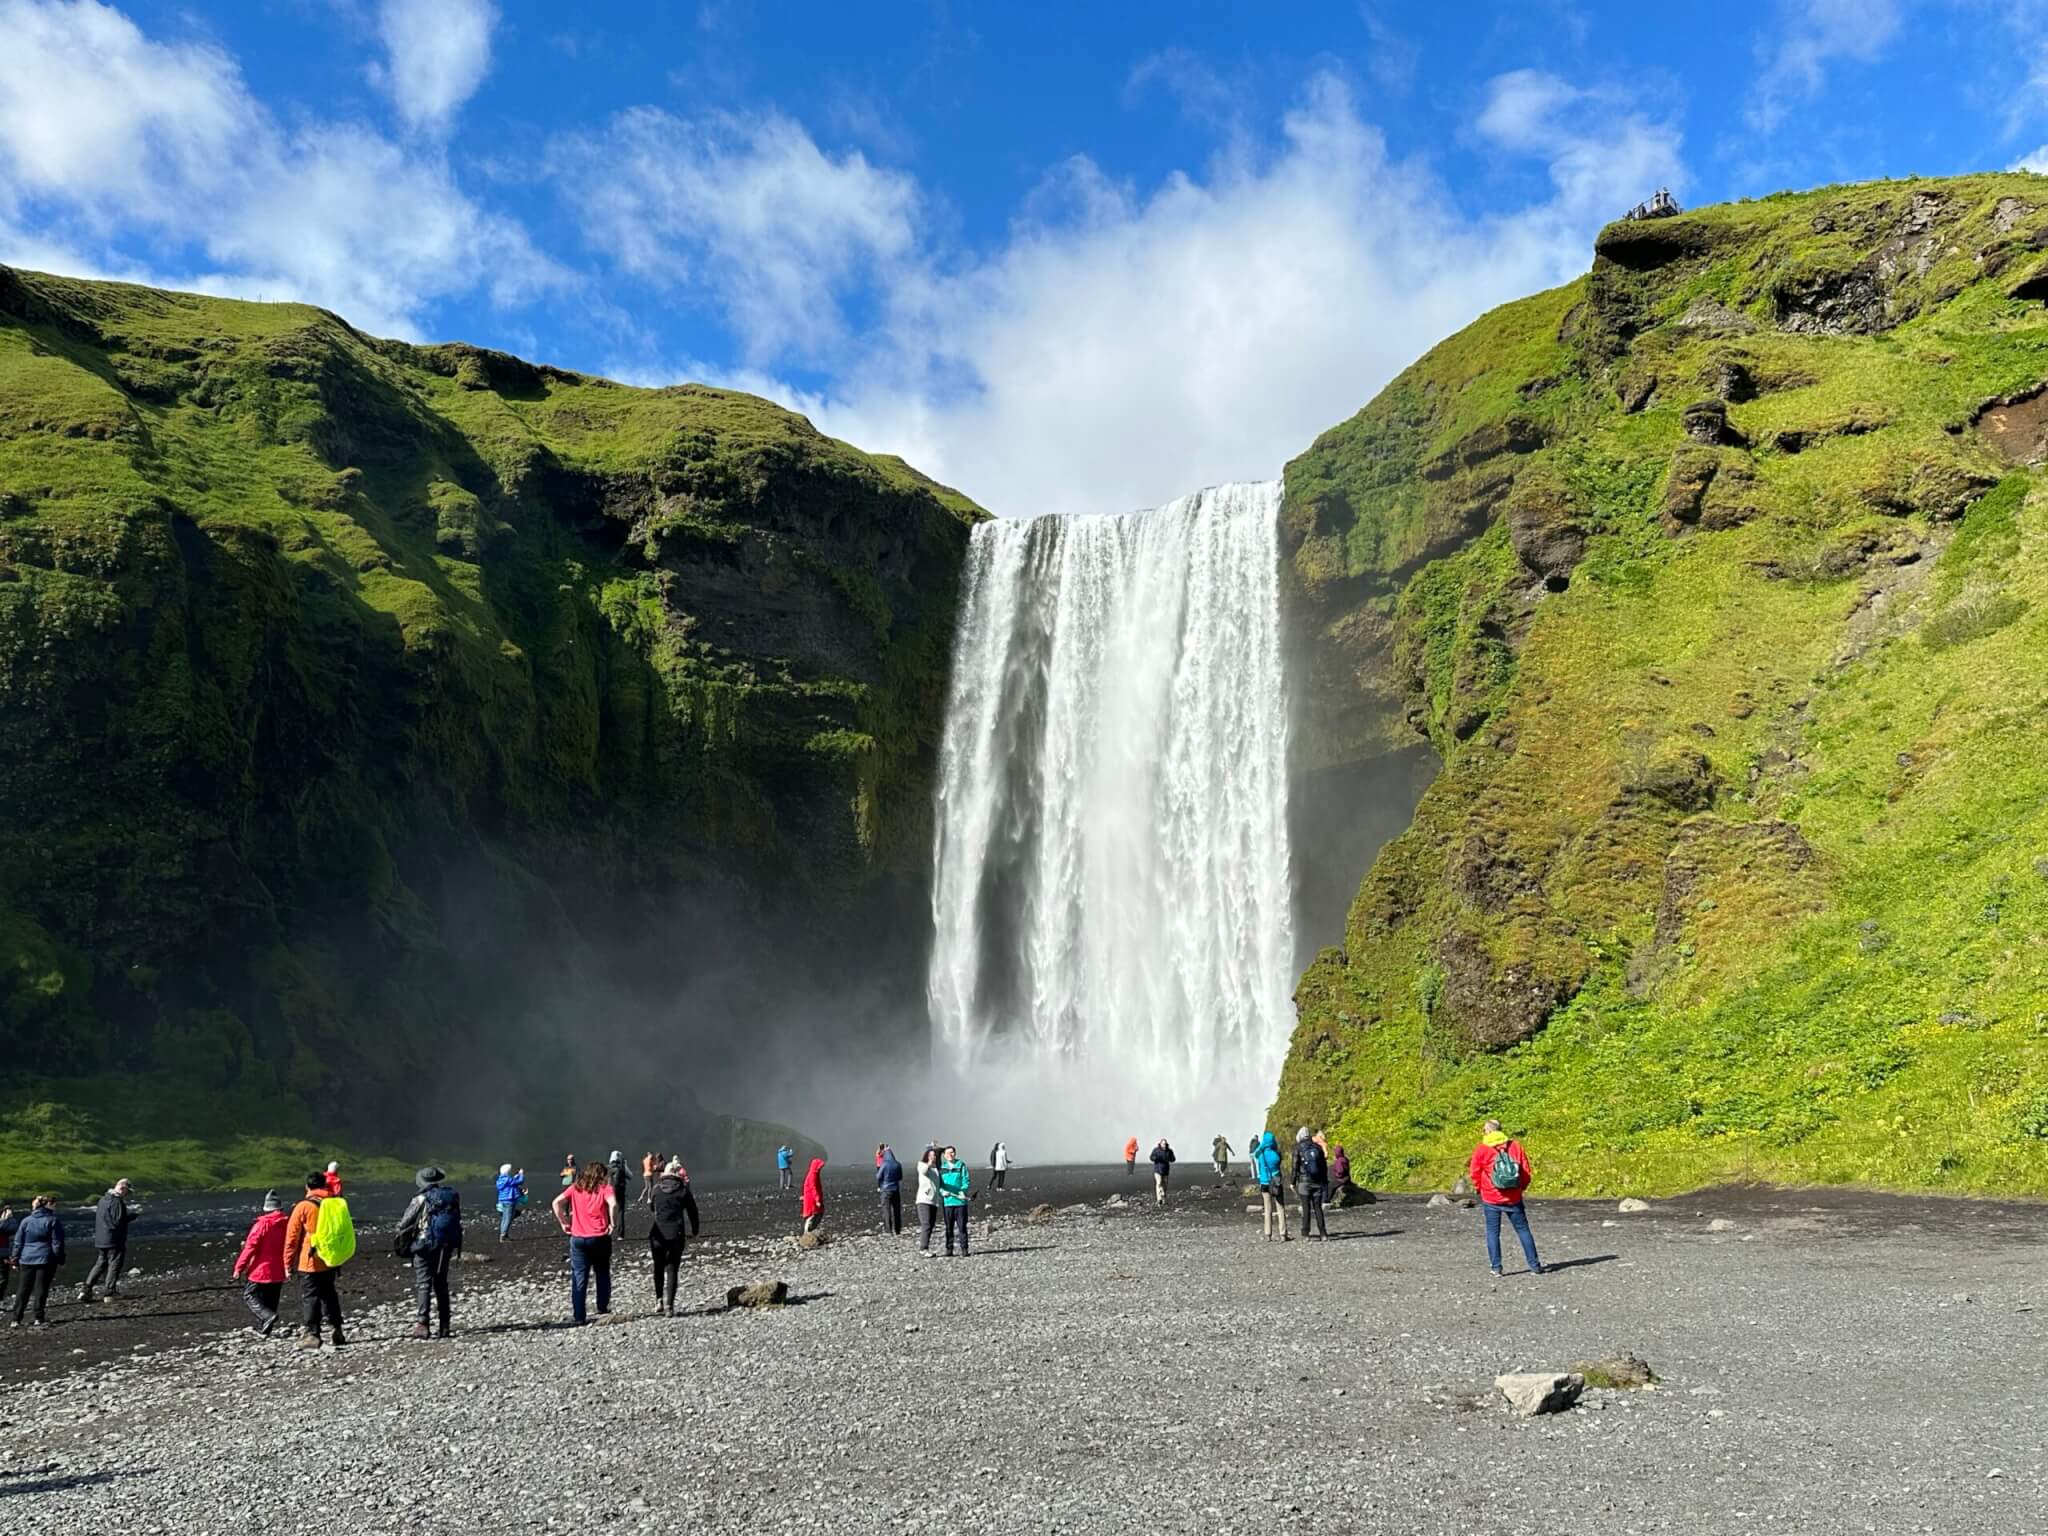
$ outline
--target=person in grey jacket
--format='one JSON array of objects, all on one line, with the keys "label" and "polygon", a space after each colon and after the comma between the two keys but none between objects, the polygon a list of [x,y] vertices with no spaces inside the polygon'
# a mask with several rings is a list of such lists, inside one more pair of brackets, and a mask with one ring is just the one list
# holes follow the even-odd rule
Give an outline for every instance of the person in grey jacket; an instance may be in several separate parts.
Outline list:
[{"label": "person in grey jacket", "polygon": [[20,1327],[24,1315],[32,1306],[34,1326],[47,1326],[47,1298],[56,1270],[65,1260],[65,1235],[61,1220],[56,1216],[54,1195],[36,1196],[31,1211],[15,1229],[8,1255],[22,1276],[14,1307],[12,1327]]},{"label": "person in grey jacket", "polygon": [[125,1269],[126,1245],[132,1213],[126,1201],[132,1187],[126,1177],[118,1179],[95,1206],[94,1231],[95,1260],[77,1298],[82,1303],[94,1302],[94,1289],[104,1279],[105,1299],[117,1299],[120,1278]]}]

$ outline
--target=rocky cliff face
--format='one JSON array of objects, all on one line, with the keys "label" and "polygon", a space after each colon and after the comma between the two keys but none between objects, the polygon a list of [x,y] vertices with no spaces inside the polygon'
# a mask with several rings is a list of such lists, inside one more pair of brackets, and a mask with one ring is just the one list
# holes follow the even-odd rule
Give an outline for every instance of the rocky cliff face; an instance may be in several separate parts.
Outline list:
[{"label": "rocky cliff face", "polygon": [[[733,1042],[767,1043],[857,945],[867,975],[916,983],[929,801],[957,570],[976,508],[897,461],[858,453],[763,400],[710,389],[635,390],[464,346],[416,347],[370,339],[317,309],[228,302],[0,269],[0,1036],[8,1096],[83,1103],[125,1130],[307,1120],[329,1133],[384,1134],[450,1115],[499,1135],[540,1095],[560,1129],[585,1073],[666,1122]],[[654,1081],[623,1069],[658,1041]]]},{"label": "rocky cliff face", "polygon": [[2048,452],[2048,181],[2017,175],[1837,188],[1608,228],[1586,279],[1496,310],[1431,353],[1288,468],[1285,522],[1297,622],[1314,640],[1308,753],[1324,762],[1363,762],[1424,738],[1442,765],[1409,827],[1373,864],[1336,945],[1309,967],[1276,1112],[1280,1123],[1328,1123],[1372,1177],[1397,1184],[1447,1181],[1479,1118],[1497,1113],[1529,1136],[1550,1189],[1672,1188],[1742,1177],[2039,1190],[2048,1117],[2048,675],[2048,512],[2039,473]]}]

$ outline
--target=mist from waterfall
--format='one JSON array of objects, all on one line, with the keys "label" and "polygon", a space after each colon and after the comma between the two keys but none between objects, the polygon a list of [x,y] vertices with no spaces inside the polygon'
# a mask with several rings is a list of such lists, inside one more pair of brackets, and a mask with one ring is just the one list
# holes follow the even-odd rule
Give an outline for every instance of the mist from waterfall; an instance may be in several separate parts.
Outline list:
[{"label": "mist from waterfall", "polygon": [[988,522],[975,530],[966,565],[939,775],[928,996],[940,1065],[1015,1125],[1014,1137],[1088,1137],[1070,1153],[1101,1157],[1127,1133],[1182,1137],[1185,1156],[1220,1128],[1236,1143],[1269,1101],[1293,1023],[1286,698],[1278,593],[1278,483],[1220,485],[1143,514]]}]

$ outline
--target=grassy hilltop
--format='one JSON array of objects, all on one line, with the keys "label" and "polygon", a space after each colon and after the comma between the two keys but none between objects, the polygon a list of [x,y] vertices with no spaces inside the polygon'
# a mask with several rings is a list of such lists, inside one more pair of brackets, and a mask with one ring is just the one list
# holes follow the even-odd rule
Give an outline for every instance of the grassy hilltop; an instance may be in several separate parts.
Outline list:
[{"label": "grassy hilltop", "polygon": [[[977,508],[895,459],[863,454],[760,399],[696,386],[637,390],[462,345],[416,346],[371,339],[317,308],[236,302],[0,269],[0,1127],[0,1184],[96,1180],[123,1146],[175,1135],[208,1144],[302,1129],[393,1150],[423,1121],[448,1140],[509,1133],[538,1104],[568,1133],[582,1070],[619,1078],[630,1095],[637,1029],[703,969],[743,965],[735,933],[805,936],[726,990],[776,992],[841,938],[884,956],[928,850],[929,791],[960,558]],[[694,1053],[645,1095],[672,1127],[699,1062]],[[545,1018],[549,993],[586,994],[609,987],[572,1020]],[[601,1051],[558,1050],[594,1014]],[[219,1153],[220,1175],[252,1165],[246,1149]],[[713,1021],[735,1040],[757,1021]]]},{"label": "grassy hilltop", "polygon": [[1447,1184],[1488,1113],[1530,1138],[1543,1189],[1660,1192],[1741,1178],[2048,1193],[2048,479],[2048,181],[2026,174],[1837,187],[1607,228],[1587,278],[1496,310],[1430,353],[1288,467],[1285,539],[1295,600],[1321,642],[1312,740],[1365,755],[1425,736],[1443,763],[1409,830],[1380,855],[1349,912],[1344,945],[1324,952],[1299,983],[1300,1022],[1277,1095],[1276,1123],[1328,1123],[1366,1177],[1399,1187]]}]

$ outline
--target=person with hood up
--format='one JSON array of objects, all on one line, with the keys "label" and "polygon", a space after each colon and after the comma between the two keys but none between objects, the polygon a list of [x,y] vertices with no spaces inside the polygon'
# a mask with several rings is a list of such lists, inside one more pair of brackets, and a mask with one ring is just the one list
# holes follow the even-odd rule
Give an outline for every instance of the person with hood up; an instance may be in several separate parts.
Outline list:
[{"label": "person with hood up", "polygon": [[1252,1171],[1261,1193],[1263,1240],[1270,1241],[1277,1231],[1282,1243],[1290,1241],[1284,1195],[1283,1157],[1275,1134],[1267,1130],[1258,1136],[1251,1159]]},{"label": "person with hood up", "polygon": [[1350,1161],[1342,1145],[1338,1144],[1333,1147],[1330,1158],[1330,1176],[1333,1187],[1340,1190],[1350,1186]]},{"label": "person with hood up", "polygon": [[1139,1146],[1137,1137],[1133,1135],[1127,1141],[1124,1148],[1127,1176],[1134,1173]]},{"label": "person with hood up", "polygon": [[952,1145],[942,1151],[936,1175],[946,1223],[945,1256],[954,1256],[956,1232],[959,1256],[969,1256],[970,1238],[971,1171]]},{"label": "person with hood up", "polygon": [[1488,1119],[1482,1127],[1482,1136],[1468,1163],[1468,1176],[1481,1201],[1490,1273],[1496,1279],[1503,1275],[1499,1225],[1504,1216],[1515,1230],[1530,1273],[1541,1276],[1544,1272],[1523,1206],[1524,1194],[1534,1175],[1531,1164],[1520,1143],[1507,1136],[1498,1120]]},{"label": "person with hood up", "polygon": [[410,1255],[414,1265],[417,1321],[409,1337],[422,1340],[431,1337],[430,1318],[438,1313],[438,1336],[450,1337],[450,1274],[463,1246],[459,1193],[445,1183],[445,1174],[437,1167],[420,1168],[415,1177],[416,1194],[402,1214],[397,1229],[401,1251]]},{"label": "person with hood up", "polygon": [[1293,1182],[1302,1203],[1302,1235],[1306,1241],[1311,1235],[1311,1222],[1319,1239],[1327,1240],[1325,1205],[1328,1191],[1328,1164],[1323,1145],[1313,1137],[1306,1126],[1297,1131],[1293,1161]]},{"label": "person with hood up", "polygon": [[1176,1156],[1166,1138],[1162,1136],[1152,1151],[1150,1158],[1155,1178],[1155,1203],[1163,1208],[1167,1200],[1168,1181]]},{"label": "person with hood up", "polygon": [[698,1209],[682,1162],[671,1157],[651,1187],[652,1224],[649,1237],[658,1314],[674,1316],[680,1264],[687,1248],[687,1237],[696,1235],[699,1228]]},{"label": "person with hood up", "polygon": [[496,1208],[499,1215],[499,1242],[506,1242],[511,1226],[527,1202],[523,1169],[515,1172],[511,1164],[507,1163],[500,1166],[495,1185]]},{"label": "person with hood up", "polygon": [[825,1166],[824,1159],[814,1157],[811,1161],[803,1182],[801,1197],[802,1232],[807,1234],[816,1231],[822,1226],[824,1213],[824,1197],[822,1185],[822,1176]]},{"label": "person with hood up", "polygon": [[1224,1178],[1227,1174],[1229,1160],[1234,1150],[1223,1135],[1219,1133],[1212,1142],[1212,1159],[1218,1180]]},{"label": "person with hood up", "polygon": [[324,1171],[324,1184],[327,1193],[334,1196],[344,1195],[343,1181],[339,1171],[338,1162],[331,1161]]},{"label": "person with hood up", "polygon": [[614,1195],[616,1228],[615,1235],[622,1238],[631,1177],[621,1151],[614,1148],[607,1165],[608,1178]]},{"label": "person with hood up", "polygon": [[792,1173],[793,1149],[786,1144],[778,1146],[776,1154],[776,1165],[778,1172],[779,1189],[786,1191],[793,1187]]},{"label": "person with hood up", "polygon": [[243,1302],[259,1321],[254,1325],[259,1335],[269,1338],[276,1324],[286,1272],[284,1254],[287,1221],[276,1189],[266,1191],[260,1213],[249,1229],[230,1275],[244,1282]]},{"label": "person with hood up", "polygon": [[904,1171],[894,1151],[885,1144],[877,1149],[880,1160],[877,1166],[876,1181],[880,1200],[885,1231],[892,1235],[900,1235],[903,1229],[901,1189]]},{"label": "person with hood up", "polygon": [[96,1204],[94,1226],[95,1259],[77,1298],[80,1303],[93,1303],[95,1286],[104,1278],[105,1299],[117,1299],[119,1281],[125,1267],[127,1237],[133,1214],[127,1202],[131,1182],[124,1177],[117,1180]]},{"label": "person with hood up", "polygon": [[590,1163],[579,1170],[574,1183],[560,1193],[551,1209],[570,1244],[572,1316],[575,1326],[585,1325],[587,1297],[593,1275],[596,1281],[596,1312],[602,1316],[610,1312],[612,1243],[617,1221],[616,1198],[603,1163]]},{"label": "person with hood up", "polygon": [[13,1312],[12,1327],[19,1328],[26,1312],[33,1311],[33,1327],[47,1326],[47,1300],[56,1271],[65,1261],[65,1232],[52,1195],[40,1195],[33,1199],[31,1211],[16,1227],[9,1248],[9,1258],[21,1275]]},{"label": "person with hood up", "polygon": [[939,1149],[928,1145],[919,1162],[916,1202],[920,1223],[919,1252],[926,1257],[931,1257],[931,1239],[942,1208],[942,1193],[939,1183],[938,1167],[940,1159]]},{"label": "person with hood up", "polygon": [[999,1141],[993,1147],[991,1153],[991,1188],[1005,1188],[1006,1175],[1012,1163],[1007,1148],[1006,1143]]},{"label": "person with hood up", "polygon": [[338,1272],[321,1257],[313,1240],[317,1230],[320,1204],[332,1196],[327,1182],[334,1169],[307,1175],[304,1195],[289,1217],[284,1246],[285,1269],[298,1274],[303,1304],[303,1334],[299,1346],[308,1350],[321,1348],[323,1319],[329,1327],[334,1347],[344,1347],[343,1315],[338,1292]]}]

